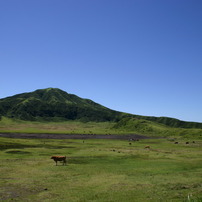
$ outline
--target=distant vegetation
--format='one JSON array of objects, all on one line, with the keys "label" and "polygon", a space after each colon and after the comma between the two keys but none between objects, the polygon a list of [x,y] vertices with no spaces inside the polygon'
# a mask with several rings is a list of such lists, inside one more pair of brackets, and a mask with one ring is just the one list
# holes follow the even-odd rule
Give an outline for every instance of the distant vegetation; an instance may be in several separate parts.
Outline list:
[{"label": "distant vegetation", "polygon": [[160,117],[144,116],[137,116],[137,118],[143,119],[159,123],[172,127],[183,128],[201,128],[202,130],[202,123],[195,122],[191,122],[183,121],[173,118],[167,117]]},{"label": "distant vegetation", "polygon": [[52,133],[57,134],[55,133],[66,134],[107,134],[105,135],[111,134],[111,135],[115,134],[119,135],[130,134],[135,134],[144,135],[152,137],[171,137],[175,138],[176,137],[187,138],[202,139],[202,129],[192,128],[176,128],[167,126],[163,124],[156,123],[154,122],[141,119],[131,118],[124,118],[117,122],[83,122],[76,120],[71,120],[56,122],[48,121],[28,121],[13,119],[5,117],[2,117],[2,120],[0,122],[0,133],[13,133],[11,132],[20,133]]},{"label": "distant vegetation", "polygon": [[130,133],[134,133],[151,136],[164,137],[173,136],[173,137],[177,136],[186,137],[191,137],[191,136],[195,137],[202,138],[202,129],[198,128],[188,128],[172,127],[165,124],[147,120],[143,119],[135,118],[127,117],[129,118],[124,118],[118,122],[114,124],[113,129],[115,129],[119,131]]},{"label": "distant vegetation", "polygon": [[173,136],[177,135],[182,136],[188,136],[192,135],[197,136],[202,136],[202,123],[190,122],[182,121],[177,119],[166,117],[158,117],[134,115],[116,111],[105,107],[88,99],[84,99],[72,94],[69,94],[57,88],[47,88],[28,93],[24,93],[2,99],[0,99],[0,132],[35,132],[39,133],[43,132],[72,133],[93,133],[106,134],[104,133],[120,134],[133,133],[154,136]]}]

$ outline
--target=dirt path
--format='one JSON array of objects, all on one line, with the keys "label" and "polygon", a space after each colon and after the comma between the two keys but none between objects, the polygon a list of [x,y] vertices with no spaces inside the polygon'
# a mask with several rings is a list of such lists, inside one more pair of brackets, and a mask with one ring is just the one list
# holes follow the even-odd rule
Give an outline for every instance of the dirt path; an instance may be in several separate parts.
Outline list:
[{"label": "dirt path", "polygon": [[25,138],[29,139],[33,138],[40,139],[127,139],[125,140],[134,139],[134,140],[141,139],[149,139],[150,137],[135,134],[125,135],[105,135],[87,134],[34,134],[16,133],[0,133],[0,137],[17,138]]}]

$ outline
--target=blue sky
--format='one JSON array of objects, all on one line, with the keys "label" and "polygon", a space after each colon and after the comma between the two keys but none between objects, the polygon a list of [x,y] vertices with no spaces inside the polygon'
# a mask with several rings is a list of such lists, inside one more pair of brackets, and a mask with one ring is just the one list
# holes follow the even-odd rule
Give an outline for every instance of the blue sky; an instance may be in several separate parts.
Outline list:
[{"label": "blue sky", "polygon": [[188,121],[202,122],[202,95],[201,91],[202,81],[202,1],[198,0],[28,0],[0,0],[0,61],[1,83],[0,99],[15,94],[51,87],[59,88],[69,93],[75,94],[83,98],[88,98],[98,103],[115,110],[141,115],[156,116],[166,116]]}]

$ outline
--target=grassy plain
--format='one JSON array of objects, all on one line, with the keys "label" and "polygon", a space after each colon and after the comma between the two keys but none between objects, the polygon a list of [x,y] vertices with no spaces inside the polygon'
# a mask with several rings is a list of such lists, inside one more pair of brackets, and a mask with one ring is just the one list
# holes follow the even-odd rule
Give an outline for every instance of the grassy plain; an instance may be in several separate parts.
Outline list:
[{"label": "grassy plain", "polygon": [[[130,146],[128,141],[114,140],[84,140],[77,140],[25,139],[0,138],[0,200],[5,201],[51,201],[86,202],[90,201],[103,202],[141,202],[150,201],[154,202],[163,201],[193,201],[197,202],[202,201],[202,159],[201,155],[202,141],[197,139],[193,144],[190,138],[190,144],[185,144],[185,140],[179,139],[179,145],[168,139],[150,139],[133,142]],[[66,166],[58,165],[56,167],[54,161],[50,159],[50,155],[65,155],[69,158]],[[145,145],[150,145],[151,149],[144,149]]]},{"label": "grassy plain", "polygon": [[183,138],[187,138],[202,139],[202,129],[192,128],[187,129],[183,128],[177,128],[166,126],[162,124],[158,124],[150,121],[140,120],[135,120],[130,121],[125,124],[121,125],[120,123],[110,122],[84,122],[74,121],[48,122],[26,121],[10,119],[3,116],[0,122],[0,133],[32,133],[52,133],[57,134],[61,133],[64,134],[136,134],[149,136],[154,137],[171,137],[175,138],[178,137]]},{"label": "grassy plain", "polygon": [[15,120],[4,117],[3,117],[1,121],[0,122],[0,132],[7,132],[28,133],[58,133],[79,134],[89,134],[93,133],[100,134],[109,134],[110,132],[114,133],[119,132],[111,127],[115,124],[112,122],[87,122],[87,123],[76,121],[53,122],[43,122],[29,121]]}]

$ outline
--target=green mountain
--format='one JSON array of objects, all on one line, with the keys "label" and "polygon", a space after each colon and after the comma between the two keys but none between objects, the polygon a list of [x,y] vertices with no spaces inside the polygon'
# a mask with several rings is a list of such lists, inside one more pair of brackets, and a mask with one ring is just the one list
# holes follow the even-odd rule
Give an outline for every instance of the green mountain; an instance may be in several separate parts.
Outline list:
[{"label": "green mountain", "polygon": [[154,124],[151,128],[151,126],[154,122],[156,129],[159,125],[161,126],[177,128],[202,128],[202,123],[181,121],[177,119],[166,117],[158,117],[146,116],[134,115],[116,111],[103,106],[88,99],[84,99],[56,88],[48,88],[34,91],[34,92],[18,94],[13,96],[2,99],[0,99],[0,116],[24,120],[38,121],[43,120],[51,121],[68,120],[91,121],[112,121],[117,122],[115,128],[123,129],[124,127],[131,131],[136,129],[149,131],[154,130]]},{"label": "green mountain", "polygon": [[37,90],[33,92],[28,93],[24,93],[2,99],[0,99],[0,115],[6,117],[19,119],[26,120],[70,120],[93,121],[115,121],[120,120],[123,115],[123,113],[112,110],[107,108],[88,99],[83,99],[73,94],[69,94],[66,92],[56,88],[49,88]]},{"label": "green mountain", "polygon": [[183,121],[178,119],[167,117],[159,117],[147,116],[143,116],[135,115],[132,117],[139,119],[143,119],[148,121],[157,123],[165,125],[170,127],[179,128],[197,128],[202,129],[202,123],[194,122]]}]

